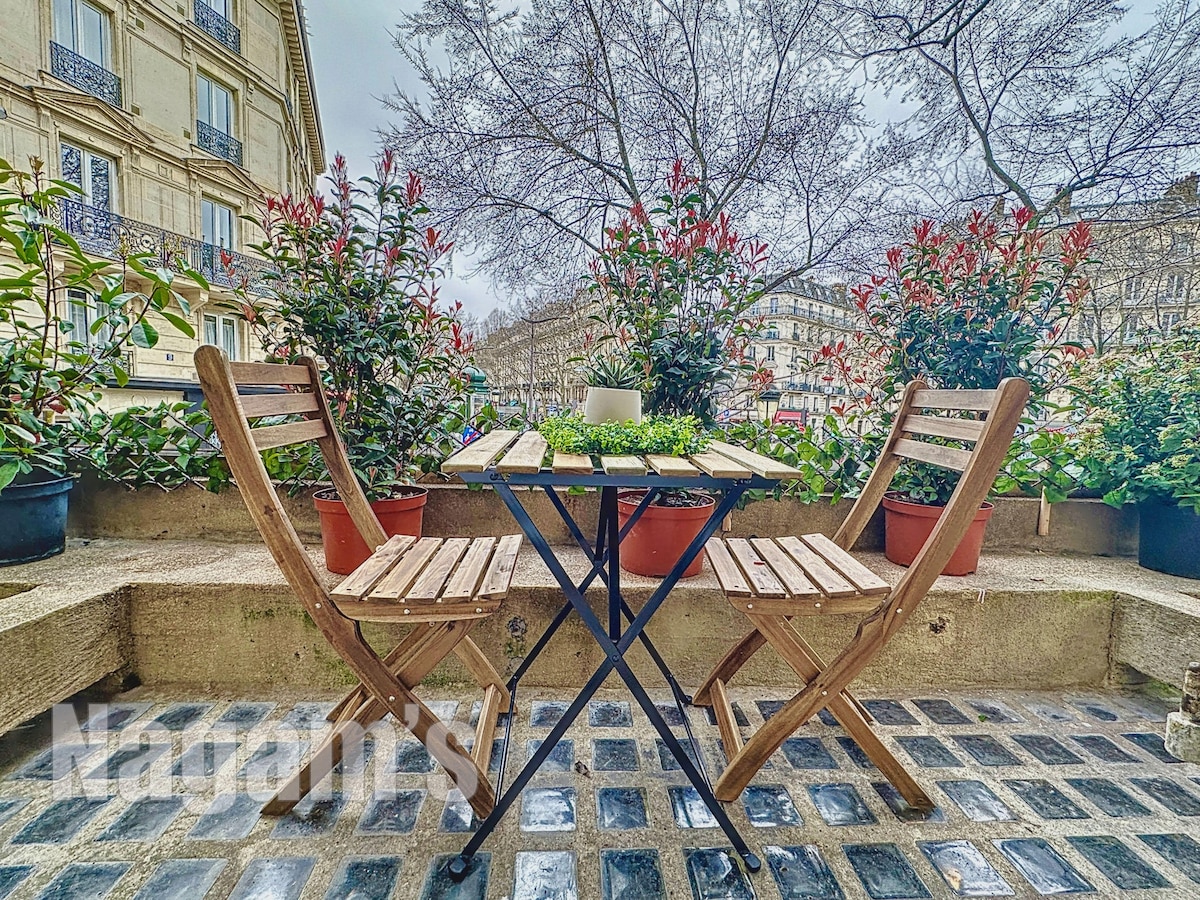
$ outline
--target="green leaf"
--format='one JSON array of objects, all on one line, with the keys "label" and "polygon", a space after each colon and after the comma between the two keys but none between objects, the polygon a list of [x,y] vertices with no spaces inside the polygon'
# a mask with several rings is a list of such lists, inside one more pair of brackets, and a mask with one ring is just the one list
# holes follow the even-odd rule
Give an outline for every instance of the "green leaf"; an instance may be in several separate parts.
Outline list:
[{"label": "green leaf", "polygon": [[138,346],[147,349],[153,348],[157,343],[159,339],[159,334],[156,329],[147,322],[143,320],[134,325],[130,331],[129,336],[133,343]]},{"label": "green leaf", "polygon": [[119,365],[114,365],[112,370],[114,379],[117,383],[118,387],[124,388],[127,384],[129,380],[129,376],[125,369]]},{"label": "green leaf", "polygon": [[169,322],[177,329],[191,339],[195,335],[194,327],[189,321],[174,313],[167,310],[161,310],[160,315]]},{"label": "green leaf", "polygon": [[20,470],[20,464],[16,461],[12,461],[0,467],[0,491],[11,484]]}]

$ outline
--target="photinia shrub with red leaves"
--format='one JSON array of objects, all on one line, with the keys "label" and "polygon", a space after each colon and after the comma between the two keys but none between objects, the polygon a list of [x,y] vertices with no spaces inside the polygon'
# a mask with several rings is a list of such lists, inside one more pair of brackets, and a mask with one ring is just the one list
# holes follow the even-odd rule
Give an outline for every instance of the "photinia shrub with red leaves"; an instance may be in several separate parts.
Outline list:
[{"label": "photinia shrub with red leaves", "polygon": [[651,210],[636,203],[615,227],[606,230],[601,251],[592,262],[588,289],[598,305],[593,317],[603,332],[597,339],[597,351],[629,357],[641,368],[645,412],[652,414],[696,415],[707,425],[714,423],[719,407],[732,404],[737,393],[759,389],[772,378],[746,355],[752,340],[764,325],[761,318],[750,313],[764,291],[763,271],[768,257],[766,244],[739,236],[725,212],[710,218],[701,215],[697,183],[676,160],[665,191]]},{"label": "photinia shrub with red leaves", "polygon": [[466,403],[472,340],[459,319],[460,305],[442,303],[438,296],[441,262],[453,246],[428,222],[421,178],[399,170],[390,151],[377,160],[375,176],[351,181],[343,157],[336,156],[329,178],[332,200],[319,196],[268,198],[261,223],[267,238],[258,248],[277,271],[268,277],[273,296],[262,299],[240,291],[238,311],[244,315],[270,358],[287,361],[307,352],[320,358],[331,406],[356,473],[372,498],[388,496],[423,472],[434,471],[453,448],[452,434]]},{"label": "photinia shrub with red leaves", "polygon": [[[1067,339],[1068,325],[1092,287],[1083,272],[1091,244],[1090,226],[1084,221],[1053,231],[1041,225],[1030,210],[1021,207],[1000,221],[976,210],[961,226],[937,225],[927,220],[915,225],[910,241],[887,252],[885,270],[851,291],[851,299],[861,314],[862,326],[850,339],[820,348],[812,363],[826,377],[849,385],[851,399],[838,411],[848,415],[877,414],[876,429],[883,432],[890,424],[890,412],[907,382],[920,377],[936,388],[994,389],[1005,377],[1020,376],[1030,381],[1032,411],[1044,413],[1052,391],[1065,385],[1073,360],[1085,352]],[[946,502],[957,478],[941,471],[913,464],[905,468],[909,498],[923,502]]]}]

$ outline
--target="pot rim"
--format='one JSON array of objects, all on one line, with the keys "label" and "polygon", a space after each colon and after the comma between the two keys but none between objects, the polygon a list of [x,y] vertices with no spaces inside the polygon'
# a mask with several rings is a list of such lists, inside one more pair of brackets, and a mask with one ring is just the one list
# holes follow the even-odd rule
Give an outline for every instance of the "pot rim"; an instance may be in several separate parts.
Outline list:
[{"label": "pot rim", "polygon": [[54,476],[43,480],[19,483],[15,481],[0,490],[0,503],[6,498],[16,499],[17,494],[24,498],[52,495],[70,490],[79,479],[78,475],[67,475],[65,476]]},{"label": "pot rim", "polygon": [[[945,510],[945,505],[922,504],[902,499],[899,492],[890,491],[885,493],[882,499],[884,508],[916,516],[929,517],[941,516],[941,510]],[[976,515],[985,514],[990,515],[995,507],[994,503],[984,500],[981,505]]]},{"label": "pot rim", "polygon": [[[695,506],[679,507],[672,507],[660,506],[653,503],[648,507],[647,512],[651,510],[670,510],[674,511],[685,510],[707,510],[716,504],[716,499],[711,494],[703,493],[696,489],[683,489],[708,501]],[[640,489],[619,490],[617,496],[618,504],[626,504],[636,508],[649,489]]]},{"label": "pot rim", "polygon": [[[394,501],[414,500],[429,495],[429,488],[417,485],[411,485],[402,487],[402,493],[372,501],[369,503],[384,503]],[[344,506],[344,501],[338,496],[336,487],[329,486],[315,491],[312,496],[315,503],[329,503]]]}]

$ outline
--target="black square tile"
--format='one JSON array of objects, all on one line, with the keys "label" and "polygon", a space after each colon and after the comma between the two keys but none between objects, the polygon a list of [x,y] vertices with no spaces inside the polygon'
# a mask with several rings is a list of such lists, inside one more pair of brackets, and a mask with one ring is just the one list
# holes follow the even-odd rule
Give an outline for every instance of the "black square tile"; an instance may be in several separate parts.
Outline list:
[{"label": "black square tile", "polygon": [[820,738],[814,737],[801,737],[786,739],[781,748],[784,756],[792,766],[798,769],[835,769],[839,767],[828,751]]},{"label": "black square tile", "polygon": [[1042,734],[1021,734],[1012,736],[1013,740],[1043,764],[1054,766],[1083,764],[1082,758],[1053,737]]},{"label": "black square tile", "polygon": [[546,728],[551,728],[558,723],[567,710],[570,704],[564,701],[534,701],[531,705],[529,723],[531,727]]},{"label": "black square tile", "polygon": [[0,865],[0,900],[9,897],[24,880],[34,871],[35,867],[31,865]]},{"label": "black square tile", "polygon": [[[572,772],[575,762],[574,741],[569,739],[562,739],[554,746],[537,770],[539,774],[558,773]],[[535,739],[527,742],[528,759],[532,760],[533,756],[541,746],[544,741]]]},{"label": "black square tile", "polygon": [[759,700],[754,702],[765,722],[768,720],[780,710],[785,705],[786,701],[782,700]]},{"label": "black square tile", "polygon": [[261,900],[267,896],[275,900],[298,900],[315,865],[315,857],[270,857],[253,859],[249,863],[229,896],[228,900]]},{"label": "black square tile", "polygon": [[696,789],[690,786],[670,786],[667,791],[676,825],[680,828],[715,828],[718,824]]},{"label": "black square tile", "polygon": [[1108,738],[1098,734],[1089,735],[1073,735],[1072,739],[1091,755],[1106,763],[1137,763],[1137,759],[1124,751]]},{"label": "black square tile", "polygon": [[329,888],[325,896],[325,900],[387,900],[392,897],[395,886],[402,869],[402,859],[392,856],[349,857],[343,861],[334,874]]},{"label": "black square tile", "polygon": [[40,753],[8,776],[8,780],[56,781],[80,769],[80,762],[94,754],[101,745],[71,744],[56,744],[52,747]]},{"label": "black square tile", "polygon": [[955,734],[952,739],[961,748],[969,754],[981,765],[992,767],[1021,765],[1021,760],[1008,750],[995,738],[989,735],[963,735]]},{"label": "black square tile", "polygon": [[1084,699],[1068,699],[1069,703],[1088,717],[1098,721],[1107,723],[1121,720],[1120,716],[1111,708],[1101,703]]},{"label": "black square tile", "polygon": [[762,850],[783,900],[844,900],[845,896],[833,872],[816,845],[786,846],[767,845]]},{"label": "black square tile", "polygon": [[975,720],[969,717],[947,700],[939,698],[917,699],[913,701],[914,705],[934,723],[941,725],[963,725],[972,724]]},{"label": "black square tile", "polygon": [[237,746],[236,742],[214,742],[205,740],[194,742],[185,748],[171,770],[172,778],[195,779],[205,779],[213,776],[236,755]]},{"label": "black square tile", "polygon": [[601,849],[600,854],[602,900],[666,900],[666,893],[657,850],[651,849]]},{"label": "black square tile", "polygon": [[919,724],[916,718],[904,708],[899,701],[887,699],[862,700],[863,705],[878,724],[896,726],[907,726]]},{"label": "black square tile", "polygon": [[239,771],[238,777],[253,780],[273,780],[287,777],[298,768],[306,744],[297,742],[266,741],[257,748]]},{"label": "black square tile", "polygon": [[963,765],[960,759],[956,756],[939,740],[935,737],[927,735],[896,737],[896,741],[917,764],[925,768],[946,767],[958,767]]},{"label": "black square tile", "polygon": [[977,720],[981,722],[989,722],[993,724],[1013,724],[1025,721],[1022,717],[1008,705],[998,700],[980,699],[968,699],[964,702],[975,711]]},{"label": "black square tile", "polygon": [[1041,700],[1028,700],[1024,705],[1040,719],[1055,724],[1059,724],[1076,721],[1078,717],[1061,705]]},{"label": "black square tile", "polygon": [[944,812],[940,808],[935,806],[933,810],[925,811],[911,806],[890,782],[882,781],[873,781],[872,786],[899,820],[906,822],[942,823],[946,821]]},{"label": "black square tile", "polygon": [[110,797],[74,796],[55,801],[21,829],[10,841],[14,844],[65,844],[72,840],[110,801]]},{"label": "black square tile", "polygon": [[1150,815],[1150,810],[1111,780],[1100,778],[1074,778],[1065,781],[1107,815],[1113,817],[1140,817]]},{"label": "black square tile", "polygon": [[487,852],[480,852],[470,859],[465,876],[458,882],[452,879],[449,872],[449,864],[459,854],[449,854],[437,856],[431,861],[420,896],[420,900],[485,900],[488,887],[491,854]]},{"label": "black square tile", "polygon": [[840,724],[834,715],[830,712],[828,708],[821,708],[817,714],[819,720],[824,724],[830,727],[840,727]]},{"label": "black square tile", "polygon": [[871,900],[903,900],[907,898],[930,898],[930,893],[902,852],[895,844],[887,843],[872,844],[845,844],[842,849]]},{"label": "black square tile", "polygon": [[106,898],[132,865],[128,862],[100,862],[84,863],[78,862],[68,864],[41,893],[39,900],[75,900],[75,898]]},{"label": "black square tile", "polygon": [[864,769],[871,769],[875,768],[869,757],[852,737],[839,735],[836,739],[838,743],[853,763],[857,766]]},{"label": "black square tile", "polygon": [[687,872],[694,900],[709,900],[716,897],[725,900],[754,900],[755,894],[748,879],[731,848],[684,848],[684,855]]},{"label": "black square tile", "polygon": [[574,831],[576,827],[576,792],[574,787],[549,787],[547,788],[526,788],[522,795],[520,827],[523,832],[551,832]]},{"label": "black square tile", "polygon": [[[656,739],[656,747],[660,766],[663,771],[681,771],[681,767],[678,761],[662,739]],[[687,756],[694,764],[698,765],[698,748],[684,736],[679,742]]]},{"label": "black square tile", "polygon": [[514,868],[514,887],[511,900],[544,900],[551,897],[563,900],[578,900],[575,852],[567,850],[522,850],[515,853]]},{"label": "black square tile", "polygon": [[985,783],[975,780],[957,780],[953,781],[937,781],[938,785],[962,811],[968,818],[975,822],[1015,821],[1015,817],[1011,811],[1003,802]]},{"label": "black square tile", "polygon": [[635,739],[593,739],[593,771],[613,771],[631,772],[639,770],[639,765],[637,744]]},{"label": "black square tile", "polygon": [[478,819],[469,803],[465,798],[460,790],[456,788],[449,791],[439,826],[440,832],[461,834],[475,831],[479,824]]},{"label": "black square tile", "polygon": [[142,777],[159,757],[169,750],[169,744],[142,744],[124,745],[112,753],[105,762],[88,773],[86,777],[90,779],[104,779],[112,781],[136,780]]},{"label": "black square tile", "polygon": [[242,702],[232,704],[216,721],[213,726],[216,729],[249,730],[260,724],[275,707],[276,703],[264,702]]},{"label": "black square tile", "polygon": [[1130,783],[1177,815],[1185,817],[1200,816],[1200,798],[1183,788],[1176,782],[1167,778],[1158,777],[1154,778],[1131,778]]},{"label": "black square tile", "polygon": [[296,704],[283,718],[280,723],[280,727],[300,731],[322,730],[328,726],[327,717],[333,708],[333,704],[326,703],[306,702]]},{"label": "black square tile", "polygon": [[[735,723],[742,728],[749,727],[750,723],[749,720],[740,704],[732,701],[731,706],[734,715]],[[707,723],[714,727],[717,723],[714,708],[710,706],[708,707],[703,707]]]},{"label": "black square tile", "polygon": [[375,741],[370,735],[364,735],[361,739],[357,739],[353,736],[347,736],[343,744],[343,757],[333,769],[334,775],[355,774],[361,774],[373,756],[375,748]]},{"label": "black square tile", "polygon": [[345,804],[345,796],[339,792],[328,796],[313,793],[305,797],[287,814],[279,818],[271,836],[275,839],[288,839],[318,837],[327,834],[332,831]]},{"label": "black square tile", "polygon": [[964,839],[936,842],[924,841],[918,842],[918,846],[952,891],[959,896],[973,896],[990,897],[1015,895],[1014,890],[974,844]]},{"label": "black square tile", "polygon": [[205,897],[227,863],[221,859],[167,859],[157,866],[135,896],[134,900],[192,900]]},{"label": "black square tile", "polygon": [[1188,835],[1180,833],[1174,834],[1139,834],[1138,838],[1195,883],[1200,884],[1200,843]]},{"label": "black square tile", "polygon": [[358,832],[368,834],[407,834],[412,832],[426,794],[426,790],[403,790],[392,792],[376,792],[368,803],[357,824]]},{"label": "black square tile", "polygon": [[221,794],[216,797],[186,836],[190,840],[238,840],[246,837],[258,822],[263,801],[260,797],[249,794]]},{"label": "black square tile", "polygon": [[811,800],[826,823],[831,826],[841,826],[875,824],[877,820],[853,785],[844,783],[812,785],[807,787]]},{"label": "black square tile", "polygon": [[424,745],[414,740],[404,740],[397,743],[393,762],[392,771],[401,774],[426,774],[434,771],[437,765]]},{"label": "black square tile", "polygon": [[597,789],[597,808],[598,828],[605,830],[628,830],[648,827],[645,790],[637,787],[608,787]]},{"label": "black square tile", "polygon": [[1040,779],[1006,779],[1002,782],[1016,794],[1041,818],[1049,820],[1090,818],[1087,813],[1064,794],[1047,781]]},{"label": "black square tile", "polygon": [[1041,894],[1090,893],[1095,891],[1094,886],[1065,860],[1046,840],[1039,838],[1022,838],[992,841],[996,846],[1030,884]]},{"label": "black square tile", "polygon": [[1178,764],[1183,762],[1169,753],[1165,747],[1164,740],[1160,734],[1154,733],[1126,733],[1121,736],[1134,744],[1160,761],[1169,764]]},{"label": "black square tile", "polygon": [[89,704],[89,717],[80,727],[81,732],[114,732],[123,730],[138,719],[150,709],[151,703],[117,703],[113,704]]},{"label": "black square tile", "polygon": [[1117,838],[1109,836],[1080,836],[1068,838],[1069,843],[1107,878],[1122,890],[1141,890],[1168,887],[1171,883]]},{"label": "black square tile", "polygon": [[145,842],[157,840],[185,806],[188,798],[182,794],[163,797],[144,797],[136,800],[128,806],[124,812],[95,839],[98,841],[134,841]]},{"label": "black square tile", "polygon": [[7,821],[30,802],[29,798],[21,797],[0,798],[0,825]]},{"label": "black square tile", "polygon": [[210,703],[175,703],[153,720],[153,724],[171,732],[181,732],[200,721],[214,706]]},{"label": "black square tile", "polygon": [[656,702],[654,705],[657,711],[662,717],[667,726],[671,728],[684,726],[684,721],[683,716],[678,707],[674,702]]},{"label": "black square tile", "polygon": [[632,716],[630,704],[625,701],[591,701],[588,708],[589,726],[594,727],[632,727]]},{"label": "black square tile", "polygon": [[751,824],[756,827],[798,826],[804,824],[786,788],[781,785],[750,785],[744,790],[741,798],[748,818]]}]

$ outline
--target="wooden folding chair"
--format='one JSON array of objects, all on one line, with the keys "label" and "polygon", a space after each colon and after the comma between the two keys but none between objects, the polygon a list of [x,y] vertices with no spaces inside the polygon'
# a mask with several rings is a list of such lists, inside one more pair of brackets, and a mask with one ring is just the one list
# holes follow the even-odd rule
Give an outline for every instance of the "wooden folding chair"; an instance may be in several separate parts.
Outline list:
[{"label": "wooden folding chair", "polygon": [[[263,808],[264,815],[284,815],[341,761],[344,741],[390,713],[411,731],[445,770],[481,819],[492,810],[496,797],[486,774],[498,714],[511,709],[511,697],[499,674],[467,634],[475,623],[495,612],[508,591],[522,537],[436,539],[386,535],[356,479],[336,433],[315,360],[307,358],[294,365],[231,363],[219,348],[205,344],[194,354],[197,372],[227,460],[252,517],[277,564],[322,634],[361,682],[329,715],[334,727],[321,746]],[[359,532],[374,554],[336,588],[328,591],[284,511],[261,458],[260,450],[316,440],[332,479]],[[412,690],[452,650],[485,691],[472,751],[468,752]],[[360,621],[400,622],[414,627],[386,658],[381,658],[362,637]],[[239,396],[240,385],[285,385],[287,392]],[[251,428],[249,418],[303,416],[299,420]]]},{"label": "wooden folding chair", "polygon": [[[869,714],[846,689],[914,613],[961,540],[989,490],[1009,448],[1030,392],[1024,379],[1009,378],[995,390],[930,390],[919,380],[909,384],[879,460],[855,505],[832,539],[820,534],[769,540],[712,539],[707,546],[708,557],[728,601],[747,616],[753,627],[714,668],[692,699],[697,705],[712,705],[730,763],[714,787],[717,799],[732,802],[784,741],[821,709],[826,707],[912,807],[931,811],[933,802],[871,728]],[[894,588],[848,554],[876,510],[904,458],[962,472],[954,493],[917,557]],[[796,673],[805,686],[744,743],[726,691],[726,683],[767,642]],[[790,623],[794,616],[866,613],[852,641],[828,665]],[[973,451],[918,439],[920,435],[974,444]],[[927,415],[926,410],[975,415]]]}]

